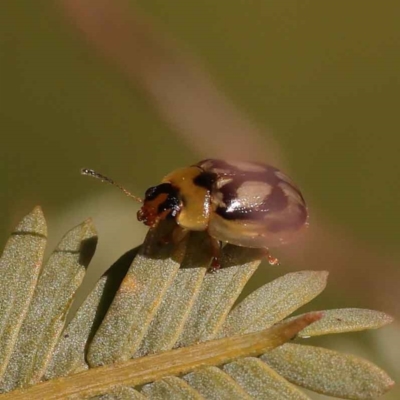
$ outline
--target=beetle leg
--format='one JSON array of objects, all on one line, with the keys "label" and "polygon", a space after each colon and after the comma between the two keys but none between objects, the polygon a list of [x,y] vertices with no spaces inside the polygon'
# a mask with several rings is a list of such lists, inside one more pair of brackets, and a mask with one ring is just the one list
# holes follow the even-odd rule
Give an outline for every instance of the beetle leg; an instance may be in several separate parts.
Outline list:
[{"label": "beetle leg", "polygon": [[272,256],[267,248],[264,248],[263,250],[263,254],[266,259],[267,259],[268,263],[272,266],[278,266],[280,265],[279,260],[275,257]]},{"label": "beetle leg", "polygon": [[215,272],[221,268],[220,260],[221,256],[221,242],[216,239],[210,236],[209,235],[210,240],[212,256],[210,267],[210,271],[208,271],[212,273]]}]

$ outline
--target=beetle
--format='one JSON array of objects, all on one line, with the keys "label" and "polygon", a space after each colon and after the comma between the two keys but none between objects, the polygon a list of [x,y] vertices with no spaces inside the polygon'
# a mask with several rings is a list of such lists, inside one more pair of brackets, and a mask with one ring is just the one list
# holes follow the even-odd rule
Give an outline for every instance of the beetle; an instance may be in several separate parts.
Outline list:
[{"label": "beetle", "polygon": [[205,159],[191,166],[178,169],[166,175],[158,185],[149,188],[146,192],[143,200],[131,194],[125,189],[108,178],[89,169],[83,169],[82,173],[116,185],[128,195],[143,204],[137,215],[138,220],[151,228],[156,227],[159,222],[167,218],[173,218],[177,224],[172,236],[181,240],[189,231],[206,231],[212,244],[213,254],[211,265],[212,270],[219,269],[219,254],[222,243],[230,243],[238,246],[264,249],[270,264],[277,264],[279,260],[269,255],[268,248],[288,242],[301,230],[308,225],[308,212],[305,201],[300,191],[290,178],[277,168],[262,163],[243,161],[229,161],[214,159]]}]

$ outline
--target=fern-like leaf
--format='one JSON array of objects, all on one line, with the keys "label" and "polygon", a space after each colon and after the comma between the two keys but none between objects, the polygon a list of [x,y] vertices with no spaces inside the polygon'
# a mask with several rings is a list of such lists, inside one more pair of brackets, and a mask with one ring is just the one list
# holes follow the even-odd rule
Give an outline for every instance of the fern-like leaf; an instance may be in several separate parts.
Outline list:
[{"label": "fern-like leaf", "polygon": [[[388,390],[394,384],[385,372],[365,360],[316,347],[300,344],[303,337],[378,328],[392,321],[390,316],[370,310],[350,309],[322,311],[285,318],[319,294],[326,286],[327,272],[305,271],[288,274],[259,288],[233,308],[242,290],[260,263],[260,251],[227,245],[222,253],[222,269],[213,274],[207,273],[209,258],[209,240],[201,233],[193,233],[178,249],[168,245],[159,246],[159,240],[169,228],[167,223],[149,233],[144,244],[121,257],[98,282],[70,322],[65,326],[65,317],[76,291],[80,285],[96,246],[96,234],[89,220],[67,233],[45,265],[41,267],[46,238],[45,222],[40,208],[36,208],[18,226],[8,243],[0,261],[2,276],[0,298],[0,383],[1,399],[61,399],[70,397],[99,399],[263,399],[267,398],[304,399],[309,398],[297,386],[304,387],[318,392],[349,399],[374,399]],[[296,337],[297,343],[287,343]]]}]

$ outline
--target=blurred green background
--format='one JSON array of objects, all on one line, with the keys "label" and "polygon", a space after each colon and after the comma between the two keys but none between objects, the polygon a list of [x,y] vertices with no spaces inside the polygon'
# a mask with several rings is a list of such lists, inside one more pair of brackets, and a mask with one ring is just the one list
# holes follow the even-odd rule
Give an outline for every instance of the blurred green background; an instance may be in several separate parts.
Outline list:
[{"label": "blurred green background", "polygon": [[[252,0],[185,2],[180,1],[142,0],[131,4],[133,10],[139,5],[160,31],[164,31],[198,59],[224,93],[264,132],[272,131],[291,173],[316,211],[375,254],[392,260],[390,269],[376,263],[376,281],[385,275],[395,282],[400,282],[398,232],[400,197],[400,44],[400,1],[371,2]],[[13,225],[37,204],[42,206],[48,221],[51,249],[66,231],[89,216],[94,218],[100,237],[92,273],[97,276],[124,252],[140,243],[146,230],[136,221],[137,206],[114,189],[80,176],[78,170],[86,165],[114,178],[138,196],[172,169],[193,163],[203,156],[163,120],[143,89],[135,86],[118,66],[98,54],[64,15],[61,7],[46,1],[14,0],[0,4],[0,80],[1,184],[0,241],[4,243]],[[395,379],[400,370],[400,331],[398,323],[379,332],[361,336],[365,342],[357,348],[353,336],[346,338],[354,352],[365,353],[368,347],[376,352],[367,357],[388,370]],[[362,286],[350,293],[343,292],[337,284],[347,276],[332,277],[336,283],[327,292],[320,306],[366,306]],[[393,292],[390,298],[393,302],[390,312],[399,311],[399,293]],[[363,265],[357,265],[357,274],[363,274]],[[384,398],[399,398],[395,391]],[[305,263],[287,268],[307,268]],[[267,279],[265,272],[256,279]]]}]

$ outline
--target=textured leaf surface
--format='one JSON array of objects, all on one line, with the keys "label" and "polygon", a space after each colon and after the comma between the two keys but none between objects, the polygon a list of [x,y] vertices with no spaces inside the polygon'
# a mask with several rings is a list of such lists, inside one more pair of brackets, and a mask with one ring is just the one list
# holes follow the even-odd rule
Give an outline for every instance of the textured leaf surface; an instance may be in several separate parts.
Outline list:
[{"label": "textured leaf surface", "polygon": [[343,309],[323,310],[324,316],[320,321],[300,332],[298,336],[306,338],[309,337],[337,333],[361,331],[368,329],[377,329],[394,321],[392,317],[382,312],[364,309],[350,308]]},{"label": "textured leaf surface", "polygon": [[124,386],[113,389],[113,390],[109,392],[109,393],[97,396],[95,396],[88,399],[90,400],[144,400],[147,398],[134,389],[130,387]]},{"label": "textured leaf surface", "polygon": [[195,371],[192,373],[185,376],[184,378],[188,383],[191,386],[207,399],[212,400],[229,400],[233,399],[242,400],[251,400],[252,398],[227,374],[215,367],[206,367]]},{"label": "textured leaf surface", "polygon": [[102,277],[96,285],[95,289],[91,293],[77,312],[75,316],[64,331],[59,340],[56,347],[52,358],[47,368],[44,378],[47,380],[86,370],[88,366],[85,359],[85,355],[84,351],[92,328],[95,317],[97,307],[103,294],[106,283],[106,278]]},{"label": "textured leaf surface", "polygon": [[231,311],[226,320],[223,328],[219,335],[221,337],[257,331],[267,328],[280,321],[288,315],[315,297],[325,289],[328,273],[324,271],[302,271],[285,275],[263,286],[252,293]]},{"label": "textured leaf surface", "polygon": [[175,377],[167,377],[152,384],[146,385],[143,387],[141,392],[149,398],[153,400],[206,400],[203,396],[186,382],[182,379]]},{"label": "textured leaf surface", "polygon": [[179,337],[200,289],[206,270],[205,268],[198,268],[194,269],[180,269],[173,283],[169,288],[163,299],[161,306],[152,322],[139,350],[134,356],[137,357],[158,352],[172,349]]},{"label": "textured leaf surface", "polygon": [[[8,281],[18,286],[21,272],[30,302],[17,301],[25,319],[18,326],[19,316],[12,316],[18,323],[9,332],[20,333],[9,341],[14,347],[2,381],[2,391],[33,384],[44,378],[53,380],[2,395],[4,399],[54,400],[67,398],[118,399],[219,399],[280,398],[304,400],[308,398],[293,383],[330,395],[359,399],[375,398],[390,388],[393,382],[382,370],[364,360],[315,347],[302,346],[286,343],[302,332],[303,336],[376,328],[391,322],[391,318],[384,314],[368,310],[346,309],[304,314],[281,322],[285,317],[320,293],[325,288],[327,273],[306,271],[289,274],[264,286],[249,296],[232,311],[232,306],[258,265],[261,257],[260,251],[228,245],[224,248],[221,263],[223,268],[215,273],[206,273],[211,254],[209,237],[201,232],[191,233],[176,247],[164,242],[174,225],[166,221],[155,229],[150,229],[144,245],[125,254],[101,279],[63,332],[66,314],[95,248],[95,232],[88,221],[67,234],[39,275],[42,254],[40,244],[45,243],[45,231],[32,235],[36,209],[10,241],[11,245],[32,236],[39,239],[30,255],[41,255],[32,278],[32,271],[18,263],[11,269],[4,268],[12,264],[6,250],[0,262],[3,274],[8,274]],[[0,335],[7,332],[7,319],[13,311],[0,297],[5,309],[0,309]],[[1,283],[7,299],[14,302],[14,294]],[[24,258],[14,249],[16,259],[23,262]],[[132,388],[142,386],[142,394]],[[263,359],[253,358],[264,354]]]},{"label": "textured leaf surface", "polygon": [[135,386],[142,385],[162,379],[168,376],[186,374],[196,370],[200,367],[226,364],[240,357],[260,355],[288,341],[306,326],[321,318],[322,313],[310,313],[293,321],[280,323],[264,331],[200,343],[200,344],[131,360],[125,362],[99,368],[94,368],[66,378],[58,378],[32,387],[27,390],[17,390],[4,395],[2,399],[23,400],[58,400],[78,395],[88,397],[102,394],[113,386],[120,385]]},{"label": "textured leaf surface", "polygon": [[114,299],[102,324],[97,332],[89,349],[88,358],[90,366],[96,366],[108,364],[119,361],[128,360],[137,350],[161,302],[163,296],[175,277],[180,265],[170,257],[163,260],[155,260],[139,253],[133,262]]},{"label": "textured leaf surface", "polygon": [[255,358],[243,358],[228,364],[224,366],[223,370],[229,374],[245,391],[255,399],[275,399],[298,400],[308,400],[307,396],[259,359]]},{"label": "textured leaf surface", "polygon": [[332,396],[350,399],[376,399],[390,389],[394,383],[384,371],[366,360],[350,355],[338,353],[338,352],[317,347],[287,343],[260,357],[268,364],[289,381],[296,384],[317,392]]},{"label": "textured leaf surface", "polygon": [[47,228],[42,211],[40,207],[37,207],[21,221],[15,229],[7,243],[0,261],[0,271],[1,275],[0,284],[0,380],[1,381],[9,360],[11,356],[13,347],[17,339],[18,333],[28,309],[37,281],[42,265],[43,255],[45,250],[47,234]]},{"label": "textured leaf surface", "polygon": [[[210,253],[209,239],[203,234],[196,233],[191,235],[187,246],[185,258],[173,282],[162,299],[162,303],[150,325],[150,327],[144,338],[139,351],[134,355],[136,357],[172,349],[180,335],[188,318],[201,287],[202,283],[210,262]],[[184,268],[186,264],[191,268]]]},{"label": "textured leaf surface", "polygon": [[120,284],[131,264],[134,257],[138,251],[138,247],[123,255],[100,279],[93,290],[83,303],[60,337],[45,375],[46,380],[82,371],[88,368],[85,357],[85,352],[88,342],[98,327],[106,312]]},{"label": "textured leaf surface", "polygon": [[72,302],[73,296],[83,280],[87,267],[95,250],[97,239],[96,233],[90,221],[86,221],[66,234],[57,247],[44,267],[38,281],[26,318],[23,323],[13,352],[2,381],[2,387],[9,390],[38,382],[44,373],[60,334],[64,326],[66,315]]},{"label": "textured leaf surface", "polygon": [[176,347],[182,347],[214,338],[224,322],[227,315],[245,285],[249,279],[256,270],[261,260],[256,259],[257,252],[249,249],[242,249],[238,247],[227,245],[224,250],[221,263],[223,268],[214,273],[206,274],[200,292],[192,309],[191,313]]}]

